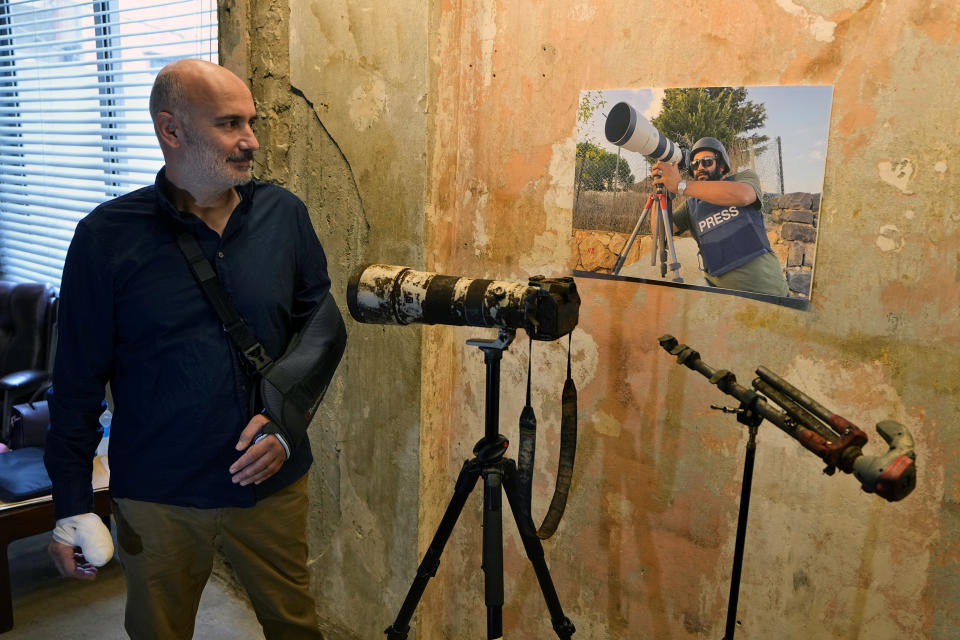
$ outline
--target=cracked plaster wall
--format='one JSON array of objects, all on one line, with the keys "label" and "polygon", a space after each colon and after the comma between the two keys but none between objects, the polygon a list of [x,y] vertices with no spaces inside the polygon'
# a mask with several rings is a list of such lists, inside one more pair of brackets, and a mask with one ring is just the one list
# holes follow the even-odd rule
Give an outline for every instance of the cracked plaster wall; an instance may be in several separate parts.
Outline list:
[{"label": "cracked plaster wall", "polygon": [[[707,293],[581,278],[581,323],[573,338],[574,375],[580,390],[580,439],[573,491],[559,533],[544,545],[561,601],[583,638],[682,640],[722,635],[746,436],[733,420],[708,408],[726,399],[700,376],[676,365],[656,344],[665,332],[699,349],[707,362],[748,378],[758,364],[766,365],[872,434],[868,452],[883,448],[872,427],[879,419],[897,419],[914,431],[920,482],[914,494],[894,505],[861,493],[851,475],[823,476],[819,461],[769,424],[760,431],[737,632],[742,639],[954,639],[959,626],[960,430],[957,425],[960,383],[960,224],[956,54],[960,40],[960,7],[949,2],[858,0],[758,0],[742,3],[443,0],[433,3],[290,0],[290,40],[261,38],[247,23],[240,38],[223,33],[223,46],[257,83],[266,76],[255,49],[266,52],[266,68],[290,55],[277,95],[264,82],[261,107],[290,104],[275,120],[291,122],[287,162],[274,175],[316,193],[318,231],[331,250],[340,282],[354,264],[369,259],[420,266],[443,273],[513,280],[569,272],[575,116],[579,90],[593,88],[832,83],[834,94],[812,308],[801,311]],[[340,471],[339,491],[316,487],[316,548],[322,614],[359,637],[378,637],[393,617],[452,490],[453,479],[483,428],[483,364],[478,352],[463,342],[485,331],[447,327],[401,328],[351,325],[351,349],[319,457]],[[478,493],[472,496],[413,622],[418,640],[484,636]],[[554,474],[565,344],[536,344],[534,394],[541,430],[534,512],[543,516]],[[506,633],[515,640],[553,637],[541,595],[509,518],[505,525]],[[504,357],[500,430],[515,442],[527,354],[520,340]],[[386,367],[404,374],[388,394],[378,376]],[[247,3],[221,1],[222,14]]]},{"label": "cracked plaster wall", "polygon": [[[388,9],[377,9],[381,16],[371,23],[372,7],[343,2],[304,2],[281,0],[220,0],[220,61],[250,82],[260,117],[256,131],[260,144],[255,174],[283,185],[305,200],[327,256],[332,288],[346,322],[349,338],[345,356],[309,432],[315,460],[310,479],[310,513],[308,532],[312,581],[324,630],[332,640],[369,638],[386,626],[382,602],[400,602],[417,561],[416,534],[417,524],[420,330],[356,325],[347,312],[345,291],[349,276],[360,263],[389,260],[405,265],[422,262],[423,159],[425,130],[423,74],[393,59],[385,70],[383,48],[403,19],[414,23],[422,9],[393,5],[399,20],[381,22]],[[413,39],[408,31],[404,51],[411,52]],[[229,570],[220,566],[219,574],[229,576]]]}]

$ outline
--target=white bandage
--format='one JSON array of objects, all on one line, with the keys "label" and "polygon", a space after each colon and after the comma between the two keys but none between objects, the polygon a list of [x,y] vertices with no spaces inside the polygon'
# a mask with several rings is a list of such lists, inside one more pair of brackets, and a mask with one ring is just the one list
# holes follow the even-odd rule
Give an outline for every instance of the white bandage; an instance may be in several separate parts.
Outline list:
[{"label": "white bandage", "polygon": [[113,541],[110,532],[98,515],[91,513],[85,513],[58,520],[53,533],[53,539],[58,542],[73,547],[80,547],[82,554],[86,560],[95,566],[99,567],[104,565],[113,557],[114,551]]}]

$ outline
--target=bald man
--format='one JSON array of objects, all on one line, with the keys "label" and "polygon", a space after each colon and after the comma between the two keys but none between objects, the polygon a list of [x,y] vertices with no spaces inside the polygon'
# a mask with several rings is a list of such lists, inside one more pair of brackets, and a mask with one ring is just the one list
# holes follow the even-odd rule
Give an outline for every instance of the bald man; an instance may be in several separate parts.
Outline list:
[{"label": "bald man", "polygon": [[127,583],[125,630],[134,639],[191,639],[200,596],[211,571],[215,546],[221,548],[248,593],[267,639],[320,638],[306,563],[307,472],[312,461],[309,443],[266,432],[255,374],[241,357],[178,247],[177,234],[193,235],[245,323],[273,359],[279,357],[313,311],[330,299],[326,260],[303,203],[285,189],[250,178],[257,139],[253,131],[257,111],[246,83],[221,66],[200,60],[180,60],[160,70],[151,93],[150,110],[165,163],[153,184],[102,204],[79,223],[67,255],[62,281],[58,349],[54,368],[51,422],[45,460],[52,481],[57,527],[48,551],[62,575],[93,580],[97,568],[76,550],[107,531],[92,513],[91,464],[99,439],[98,424],[106,383],[110,384],[113,406],[109,455],[119,556]]}]

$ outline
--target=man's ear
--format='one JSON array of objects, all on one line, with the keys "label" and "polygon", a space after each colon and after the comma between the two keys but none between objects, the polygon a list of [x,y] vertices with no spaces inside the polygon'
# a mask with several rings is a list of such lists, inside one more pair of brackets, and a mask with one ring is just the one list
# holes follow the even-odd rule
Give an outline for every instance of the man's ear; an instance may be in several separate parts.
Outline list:
[{"label": "man's ear", "polygon": [[178,118],[172,113],[166,111],[162,111],[157,114],[155,125],[157,135],[163,143],[170,147],[176,148],[182,145],[182,126]]}]

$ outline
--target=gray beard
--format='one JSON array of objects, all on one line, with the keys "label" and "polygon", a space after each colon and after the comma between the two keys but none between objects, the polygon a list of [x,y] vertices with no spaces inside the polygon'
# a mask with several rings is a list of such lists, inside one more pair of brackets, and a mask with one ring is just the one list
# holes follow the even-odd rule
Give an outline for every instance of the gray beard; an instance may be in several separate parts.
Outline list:
[{"label": "gray beard", "polygon": [[234,175],[227,166],[227,160],[219,155],[219,151],[201,137],[188,134],[184,140],[191,146],[185,162],[185,175],[191,176],[191,179],[205,186],[221,186],[225,189],[236,187],[248,183],[251,179],[251,173],[247,172],[245,176]]}]

